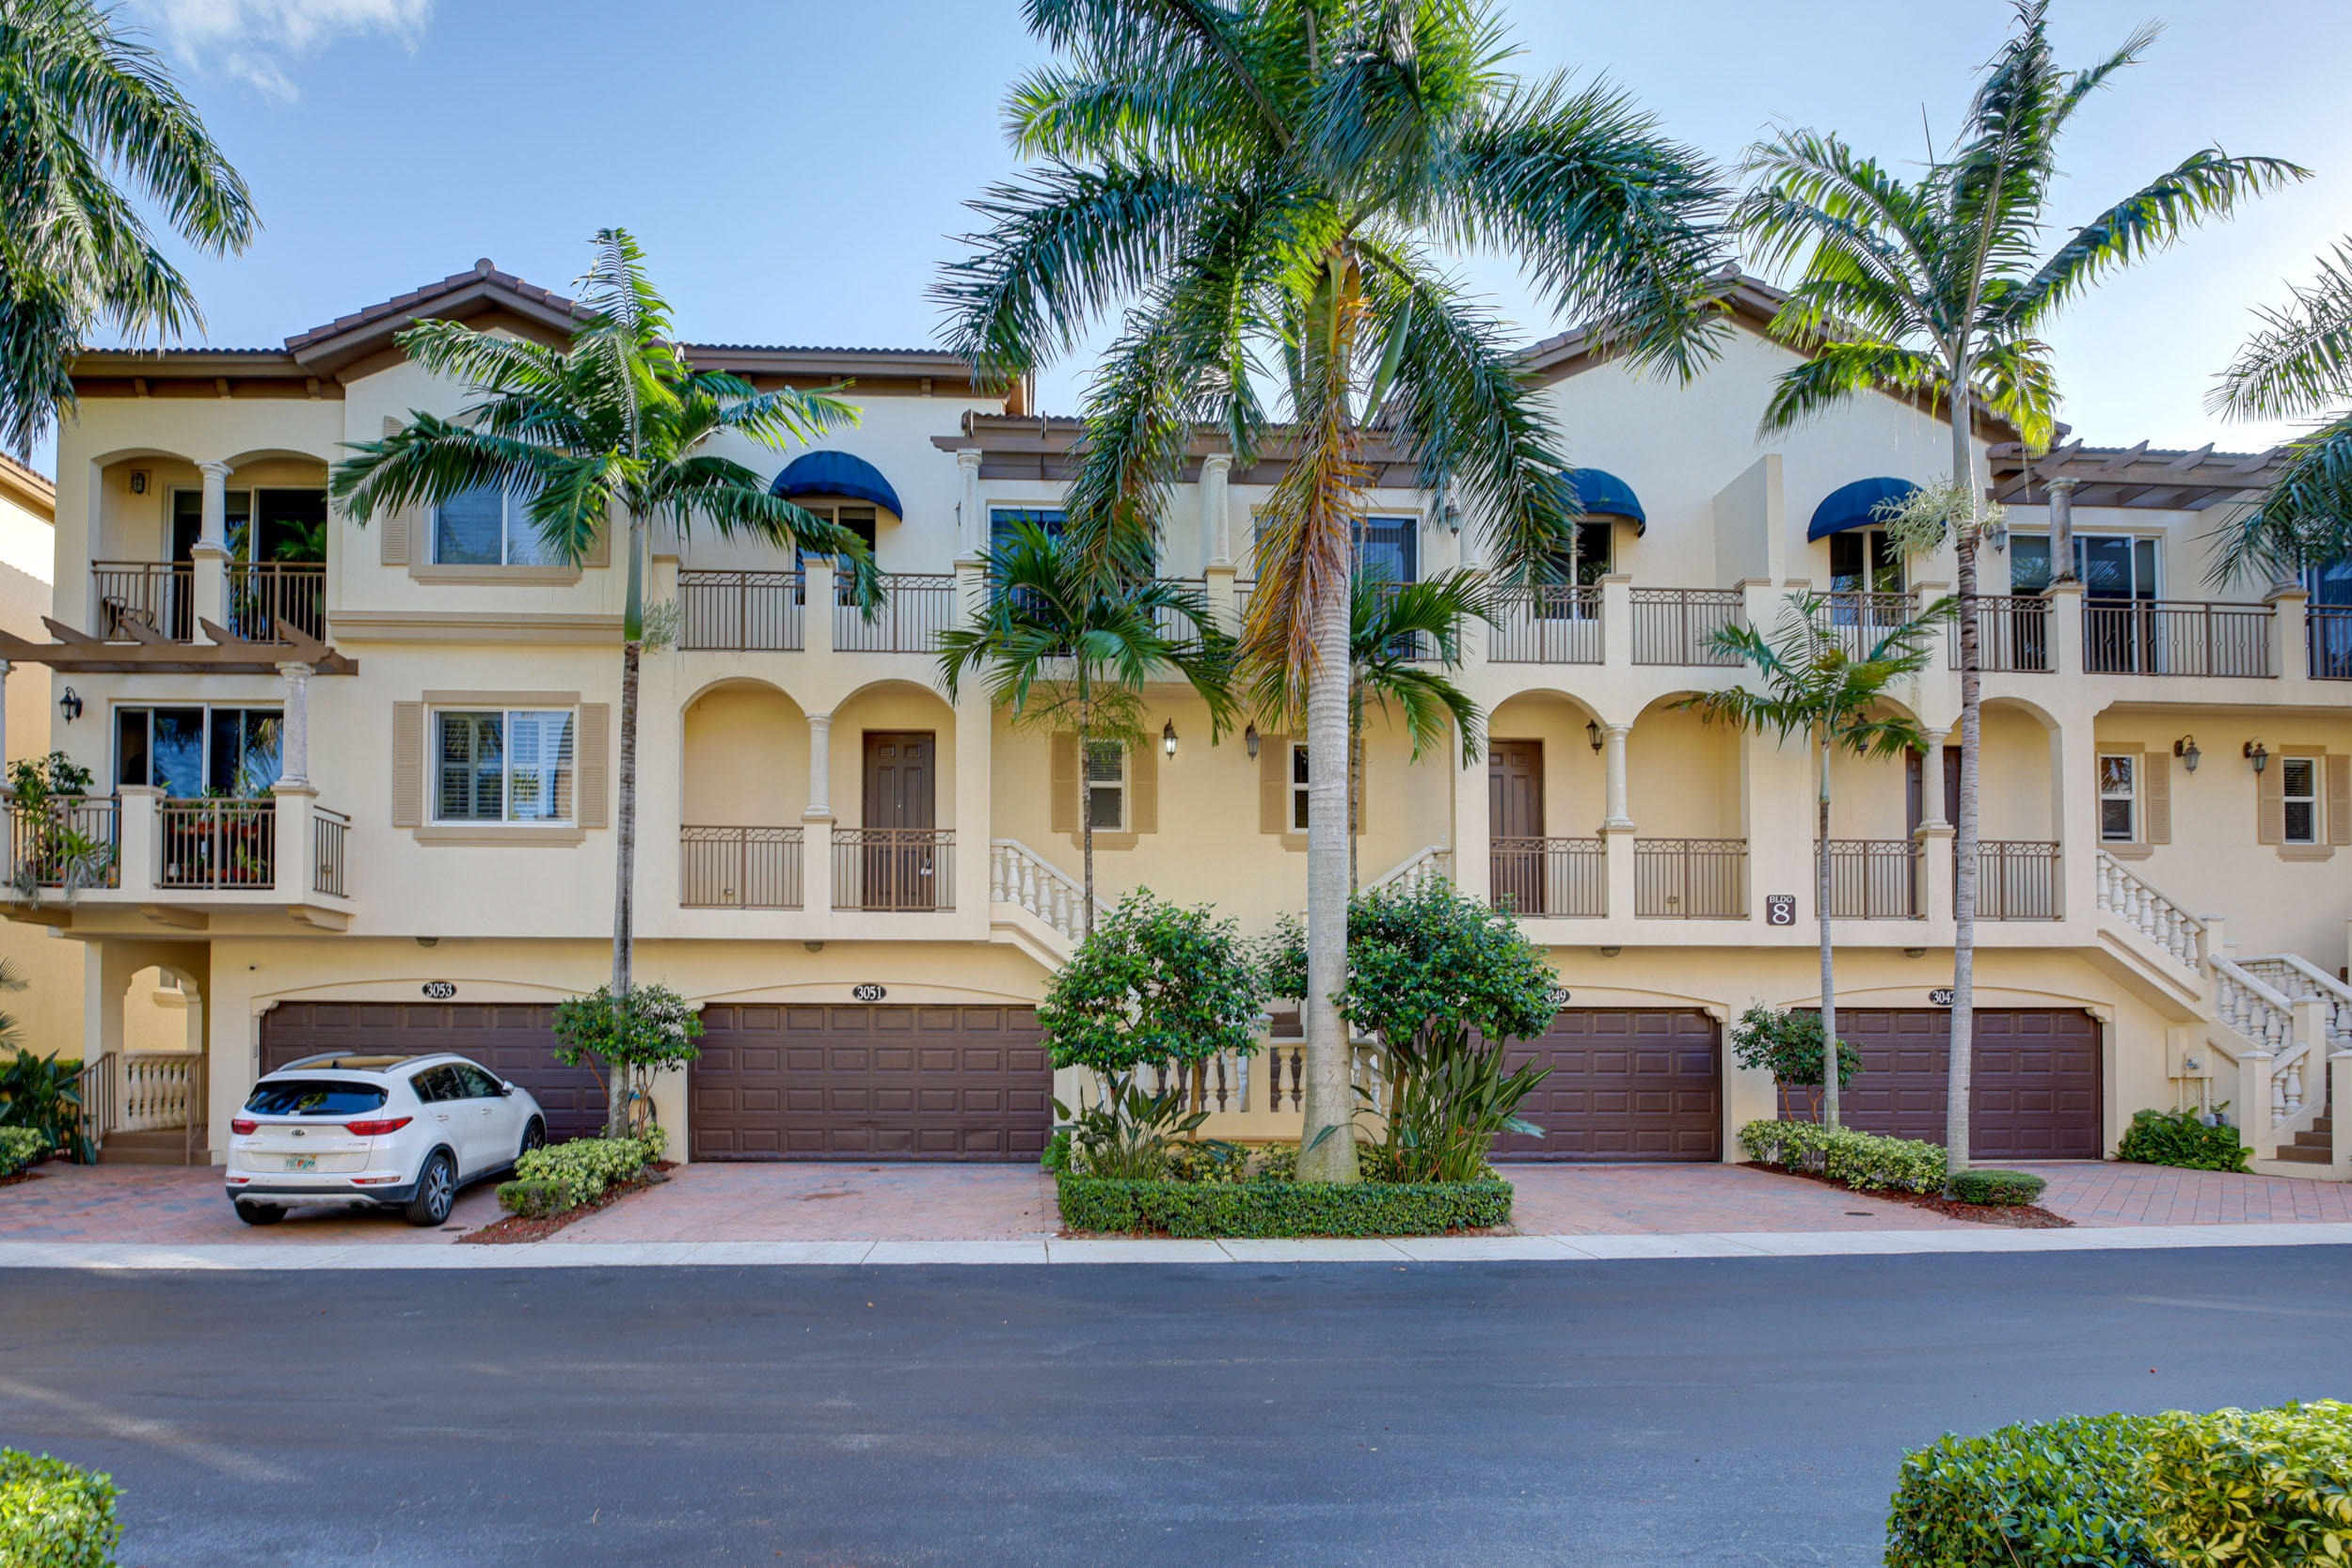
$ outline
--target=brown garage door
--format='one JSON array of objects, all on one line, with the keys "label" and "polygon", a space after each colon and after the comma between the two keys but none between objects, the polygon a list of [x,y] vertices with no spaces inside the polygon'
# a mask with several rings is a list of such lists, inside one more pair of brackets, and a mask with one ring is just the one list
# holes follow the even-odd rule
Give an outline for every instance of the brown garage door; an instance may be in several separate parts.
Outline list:
[{"label": "brown garage door", "polygon": [[1721,1158],[1721,1039],[1715,1021],[1693,1009],[1571,1009],[1561,1012],[1545,1037],[1511,1045],[1506,1060],[1511,1066],[1536,1059],[1552,1069],[1522,1107],[1522,1117],[1547,1130],[1544,1138],[1507,1133],[1495,1146],[1497,1159],[1570,1161],[1713,1161]]},{"label": "brown garage door", "polygon": [[[2100,1030],[2095,1021],[2078,1009],[1979,1009],[1974,1013],[1971,1159],[2096,1159],[2104,1153]],[[1945,1139],[1950,1015],[1944,1009],[1839,1009],[1839,1034],[1862,1052],[1864,1069],[1842,1095],[1841,1120],[1865,1132],[1940,1142]]]},{"label": "brown garage door", "polygon": [[872,1006],[746,1006],[705,1007],[701,1056],[690,1068],[691,1147],[694,1160],[866,1159],[1005,1161],[1036,1159],[1043,1149],[1051,1126],[1051,1072],[1032,1008]]},{"label": "brown garage door", "polygon": [[301,1057],[330,1052],[412,1055],[449,1051],[464,1055],[529,1091],[545,1111],[550,1141],[597,1134],[605,1125],[607,1100],[604,1085],[590,1069],[564,1067],[553,1059],[552,1006],[399,1003],[286,1003],[273,1007],[262,1021],[262,1069],[265,1073]]}]

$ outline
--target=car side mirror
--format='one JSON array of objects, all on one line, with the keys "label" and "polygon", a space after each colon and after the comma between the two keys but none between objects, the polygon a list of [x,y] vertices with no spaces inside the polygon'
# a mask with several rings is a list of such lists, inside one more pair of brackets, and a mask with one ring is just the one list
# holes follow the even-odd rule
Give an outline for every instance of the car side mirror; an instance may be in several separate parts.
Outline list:
[{"label": "car side mirror", "polygon": [[500,1085],[499,1093],[501,1098],[511,1097],[515,1091],[515,1086],[511,1082],[501,1081]]}]

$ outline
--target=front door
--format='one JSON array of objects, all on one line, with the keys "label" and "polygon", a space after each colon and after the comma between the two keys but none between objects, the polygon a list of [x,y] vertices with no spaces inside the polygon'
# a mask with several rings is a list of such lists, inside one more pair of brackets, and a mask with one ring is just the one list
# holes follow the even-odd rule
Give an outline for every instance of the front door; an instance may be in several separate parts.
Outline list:
[{"label": "front door", "polygon": [[858,906],[869,910],[930,910],[937,908],[936,874],[939,861],[935,832],[935,737],[931,732],[866,732],[864,738],[864,850],[860,858],[862,884]]},{"label": "front door", "polygon": [[1542,744],[1534,740],[1494,740],[1489,743],[1489,794],[1492,892],[1498,906],[1522,915],[1546,913]]}]

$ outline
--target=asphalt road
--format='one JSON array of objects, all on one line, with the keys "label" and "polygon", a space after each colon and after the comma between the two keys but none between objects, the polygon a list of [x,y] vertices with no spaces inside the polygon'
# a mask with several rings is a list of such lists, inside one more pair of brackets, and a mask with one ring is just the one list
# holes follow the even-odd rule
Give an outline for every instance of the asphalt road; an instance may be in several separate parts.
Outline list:
[{"label": "asphalt road", "polygon": [[1494,1265],[608,1270],[466,1274],[0,1274],[0,1441],[107,1468],[124,1489],[125,1568],[490,1564],[1046,1564],[1234,1568],[1247,1564],[1799,1565],[1878,1562],[1885,1501],[1901,1451],[1942,1433],[2074,1412],[2261,1403],[2352,1390],[2352,1248]]}]

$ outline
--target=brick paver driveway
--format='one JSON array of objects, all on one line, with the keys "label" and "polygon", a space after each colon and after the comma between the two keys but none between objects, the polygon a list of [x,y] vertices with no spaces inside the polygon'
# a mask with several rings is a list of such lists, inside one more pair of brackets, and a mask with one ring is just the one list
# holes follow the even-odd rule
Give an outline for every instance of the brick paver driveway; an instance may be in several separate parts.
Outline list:
[{"label": "brick paver driveway", "polygon": [[880,1164],[766,1163],[689,1164],[671,1172],[671,1181],[569,1226],[555,1239],[566,1242],[716,1241],[887,1241],[1012,1240],[1054,1234],[1060,1227],[1051,1180],[1035,1164]]},{"label": "brick paver driveway", "polygon": [[449,1222],[437,1230],[414,1227],[390,1211],[360,1211],[348,1206],[318,1206],[295,1210],[275,1227],[248,1227],[236,1217],[214,1169],[125,1165],[77,1166],[53,1162],[39,1166],[40,1180],[0,1187],[0,1242],[80,1242],[154,1244],[277,1243],[292,1244],[372,1243],[444,1243],[500,1216],[491,1183],[482,1183],[461,1192]]},{"label": "brick paver driveway", "polygon": [[2195,1171],[2117,1163],[2070,1162],[2013,1165],[2043,1176],[2050,1182],[2042,1206],[2088,1227],[2352,1221],[2352,1184],[2300,1179]]}]

